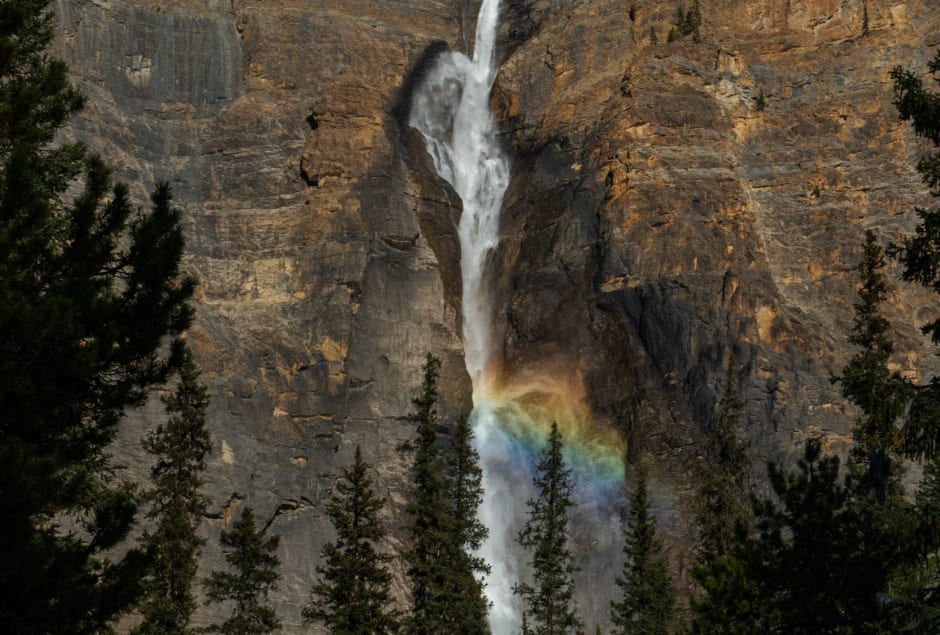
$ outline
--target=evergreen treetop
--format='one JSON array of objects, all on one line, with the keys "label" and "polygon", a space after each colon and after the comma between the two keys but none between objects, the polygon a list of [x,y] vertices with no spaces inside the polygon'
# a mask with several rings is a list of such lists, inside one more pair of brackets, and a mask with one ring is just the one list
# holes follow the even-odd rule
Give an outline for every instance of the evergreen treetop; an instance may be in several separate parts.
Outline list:
[{"label": "evergreen treetop", "polygon": [[386,534],[378,516],[384,501],[375,494],[368,472],[371,466],[363,461],[361,450],[357,445],[353,465],[345,469],[325,510],[336,531],[336,542],[325,544],[321,553],[321,564],[317,566],[318,581],[312,586],[311,601],[302,611],[304,622],[321,621],[333,635],[384,635],[398,632],[398,614],[389,608],[392,602],[390,593],[391,577],[385,565],[391,560],[391,556],[377,552],[376,545],[384,539]]},{"label": "evergreen treetop", "polygon": [[862,633],[874,633],[887,622],[878,600],[886,586],[886,563],[892,562],[892,543],[877,515],[879,506],[853,504],[852,490],[840,482],[839,459],[822,455],[819,440],[809,440],[795,472],[787,472],[770,463],[768,470],[774,498],[755,500],[754,511],[758,532],[755,536],[741,536],[729,554],[720,556],[703,568],[699,578],[707,595],[693,601],[695,633],[768,633],[794,635]]},{"label": "evergreen treetop", "polygon": [[562,438],[556,423],[553,422],[547,445],[542,451],[533,482],[538,495],[527,502],[529,517],[518,537],[519,544],[528,552],[533,582],[515,584],[514,593],[522,597],[525,607],[528,632],[534,635],[567,635],[583,627],[575,609],[573,598],[574,591],[573,574],[578,571],[569,544],[569,528],[573,504],[571,472],[565,465],[562,453]]},{"label": "evergreen treetop", "polygon": [[[894,102],[902,120],[911,122],[916,135],[930,141],[934,149],[919,160],[917,168],[923,180],[935,196],[940,196],[940,93],[927,89],[923,80],[910,70],[897,67],[891,72],[894,83]],[[936,293],[940,291],[940,208],[929,209],[915,208],[920,221],[913,236],[904,240],[900,246],[892,246],[892,251],[898,254],[904,267],[902,278],[930,288]],[[940,379],[934,377],[929,384],[917,387],[913,392],[903,438],[903,451],[908,456],[925,459],[940,452]],[[930,334],[934,343],[940,342],[940,318],[921,328],[925,333]],[[940,50],[928,65],[934,80],[940,81]]]},{"label": "evergreen treetop", "polygon": [[416,438],[402,448],[413,455],[412,476],[414,500],[405,508],[411,519],[406,529],[411,545],[404,555],[413,597],[412,610],[402,626],[407,634],[426,635],[443,632],[473,634],[489,632],[486,622],[487,604],[482,594],[482,585],[475,575],[486,571],[486,563],[468,554],[465,548],[483,539],[486,530],[475,520],[476,507],[482,495],[481,474],[476,464],[477,457],[469,443],[471,432],[465,420],[458,425],[448,453],[442,453],[438,447],[439,422],[437,408],[440,361],[429,353],[424,364],[424,376],[420,393],[413,401],[415,409],[408,417],[416,424]]},{"label": "evergreen treetop", "polygon": [[200,491],[203,484],[202,475],[206,466],[206,456],[211,450],[210,436],[206,428],[206,412],[209,402],[208,391],[199,379],[199,372],[188,347],[184,353],[178,385],[172,394],[162,397],[169,420],[149,432],[141,445],[157,459],[150,473],[155,488],[145,495],[150,504],[147,517],[156,522],[155,530],[146,532],[143,539],[149,561],[141,610],[144,619],[135,632],[141,635],[161,635],[165,633],[189,633],[188,623],[196,607],[193,585],[196,575],[200,550],[206,541],[195,533],[202,519],[206,515],[208,500]]},{"label": "evergreen treetop", "polygon": [[487,613],[489,605],[484,595],[482,577],[490,572],[490,567],[482,557],[474,556],[471,552],[479,549],[488,535],[488,530],[477,517],[477,510],[483,498],[482,471],[479,465],[479,456],[472,444],[473,432],[466,417],[460,417],[453,431],[446,457],[445,476],[454,523],[454,541],[459,559],[452,564],[455,592],[455,603],[450,611],[456,622],[456,632],[467,634],[476,633],[488,633]]},{"label": "evergreen treetop", "polygon": [[656,533],[655,520],[650,513],[650,502],[648,497],[646,469],[641,467],[638,471],[636,486],[630,503],[629,518],[624,530],[624,561],[622,571],[615,582],[621,591],[621,600],[611,602],[611,617],[615,635],[668,635],[675,620],[674,595],[666,561],[662,553],[662,544]]},{"label": "evergreen treetop", "polygon": [[849,338],[850,343],[862,347],[843,370],[842,376],[836,379],[842,384],[842,394],[857,405],[862,412],[853,432],[852,468],[858,481],[856,487],[884,505],[891,493],[900,494],[901,459],[898,440],[901,435],[901,423],[908,401],[908,386],[898,372],[889,370],[888,363],[893,350],[893,343],[888,335],[890,326],[881,309],[889,293],[884,273],[885,261],[884,253],[872,231],[867,231],[862,258],[858,268],[861,283],[858,293],[859,299],[854,306],[853,331]]},{"label": "evergreen treetop", "polygon": [[222,623],[209,627],[208,632],[217,632],[226,635],[263,635],[278,631],[282,624],[268,603],[268,597],[276,588],[281,575],[278,570],[280,563],[276,554],[280,540],[280,536],[274,535],[265,538],[263,529],[257,529],[254,512],[250,507],[246,507],[239,520],[234,523],[231,531],[222,531],[221,543],[225,553],[225,558],[232,571],[228,572],[214,572],[205,581],[206,603],[229,603],[233,605],[231,615]]}]

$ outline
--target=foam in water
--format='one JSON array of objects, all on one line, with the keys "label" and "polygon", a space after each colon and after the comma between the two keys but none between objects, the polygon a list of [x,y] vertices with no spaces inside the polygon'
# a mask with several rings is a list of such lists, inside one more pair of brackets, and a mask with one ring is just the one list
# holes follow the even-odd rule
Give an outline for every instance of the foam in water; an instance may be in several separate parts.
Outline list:
[{"label": "foam in water", "polygon": [[[484,497],[478,512],[490,533],[479,554],[493,567],[485,589],[492,604],[489,619],[493,635],[506,635],[518,631],[522,615],[512,588],[525,574],[525,557],[515,541],[525,519],[526,501],[533,496],[532,475],[552,421],[557,422],[564,436],[566,462],[573,471],[581,525],[590,535],[611,535],[610,516],[604,502],[619,495],[623,476],[620,439],[594,430],[581,391],[580,379],[531,376],[510,381],[497,375],[499,349],[493,321],[493,304],[486,277],[488,263],[499,240],[499,213],[510,176],[510,162],[497,141],[496,128],[488,103],[496,73],[495,42],[499,10],[499,0],[484,0],[479,12],[473,59],[453,50],[440,55],[414,95],[409,124],[422,133],[436,172],[452,185],[464,203],[458,231],[461,249],[463,339],[466,364],[473,386],[474,409],[471,415],[483,475]],[[590,573],[596,583],[597,570]]]}]

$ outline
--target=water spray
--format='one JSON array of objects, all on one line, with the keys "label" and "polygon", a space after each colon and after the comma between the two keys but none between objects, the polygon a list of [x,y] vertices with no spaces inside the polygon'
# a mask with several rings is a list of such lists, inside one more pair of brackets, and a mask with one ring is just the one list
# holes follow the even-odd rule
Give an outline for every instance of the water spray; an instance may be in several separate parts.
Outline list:
[{"label": "water spray", "polygon": [[493,297],[486,278],[488,264],[499,242],[499,216],[510,173],[510,161],[498,142],[495,122],[489,106],[490,94],[496,75],[496,31],[499,14],[499,0],[483,0],[478,17],[473,58],[455,50],[442,53],[414,95],[409,124],[422,133],[436,173],[451,185],[464,203],[458,230],[461,250],[462,300],[462,332],[466,366],[473,386],[473,410],[470,417],[483,473],[484,496],[478,515],[490,533],[479,553],[493,569],[486,580],[486,593],[491,605],[489,620],[493,635],[516,633],[521,625],[521,611],[512,588],[525,574],[525,557],[515,540],[525,520],[526,501],[534,495],[531,476],[553,420],[563,432],[566,464],[572,469],[580,518],[593,531],[610,534],[610,516],[605,502],[619,495],[623,480],[622,447],[617,435],[594,430],[579,378],[558,379],[533,376],[511,379],[497,376],[499,344],[495,331]]}]

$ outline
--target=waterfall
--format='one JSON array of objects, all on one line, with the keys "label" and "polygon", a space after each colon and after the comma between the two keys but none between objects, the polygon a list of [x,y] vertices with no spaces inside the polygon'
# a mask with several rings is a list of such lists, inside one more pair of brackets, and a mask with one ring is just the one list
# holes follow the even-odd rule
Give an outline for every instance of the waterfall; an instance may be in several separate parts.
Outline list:
[{"label": "waterfall", "polygon": [[463,336],[467,368],[476,391],[493,353],[492,302],[484,278],[485,266],[499,239],[499,212],[509,178],[509,161],[497,142],[495,124],[489,108],[489,96],[496,72],[495,53],[495,35],[499,4],[498,0],[483,0],[476,30],[476,45],[472,60],[459,52],[453,51],[442,54],[414,97],[409,123],[422,133],[437,173],[453,186],[464,205],[459,227],[463,292]]},{"label": "waterfall", "polygon": [[[483,0],[479,14],[472,58],[454,50],[441,54],[414,94],[409,124],[422,133],[436,173],[452,185],[464,204],[458,230],[461,251],[462,297],[462,332],[466,366],[473,386],[473,410],[470,416],[483,475],[484,496],[478,516],[490,532],[479,553],[493,569],[486,579],[486,595],[491,603],[489,622],[493,635],[508,635],[519,631],[522,611],[512,589],[525,573],[524,557],[515,541],[526,515],[526,501],[534,496],[532,479],[538,456],[552,422],[557,422],[564,433],[566,463],[573,469],[580,526],[586,528],[594,554],[587,554],[593,566],[585,573],[600,590],[612,586],[613,567],[619,547],[608,538],[620,533],[606,502],[621,494],[623,446],[616,434],[597,430],[585,402],[580,378],[570,365],[557,366],[544,361],[543,367],[511,378],[501,376],[498,336],[494,331],[494,308],[487,266],[499,241],[500,210],[510,175],[509,161],[499,144],[489,99],[496,72],[495,43],[500,1]],[[606,613],[607,596],[601,591],[599,597],[579,599],[580,604],[593,604],[593,614]]]},{"label": "waterfall", "polygon": [[486,593],[491,603],[490,624],[494,635],[508,634],[517,628],[519,618],[512,587],[517,580],[515,537],[517,520],[525,501],[529,483],[514,487],[507,475],[512,464],[513,443],[500,427],[496,411],[486,400],[486,371],[495,353],[492,298],[485,275],[488,261],[499,241],[499,215],[510,172],[509,160],[497,141],[495,122],[489,107],[490,92],[496,75],[495,42],[499,10],[499,0],[484,0],[479,12],[472,60],[461,52],[451,51],[441,55],[415,95],[409,123],[423,134],[429,155],[438,174],[453,186],[463,202],[463,210],[459,225],[463,292],[462,301],[463,338],[466,366],[473,385],[474,410],[471,415],[483,472],[484,498],[479,513],[490,534],[480,553],[493,569],[487,580]]}]

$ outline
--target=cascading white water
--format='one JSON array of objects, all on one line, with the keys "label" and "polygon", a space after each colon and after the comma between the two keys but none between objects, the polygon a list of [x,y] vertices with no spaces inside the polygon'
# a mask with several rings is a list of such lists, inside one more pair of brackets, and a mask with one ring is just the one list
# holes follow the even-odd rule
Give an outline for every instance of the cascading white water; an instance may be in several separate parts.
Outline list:
[{"label": "cascading white water", "polygon": [[515,537],[522,509],[529,493],[529,484],[512,477],[514,444],[499,424],[495,405],[485,402],[485,372],[495,352],[492,302],[485,276],[487,263],[499,240],[499,215],[510,172],[509,160],[500,147],[488,101],[496,73],[495,42],[499,10],[499,0],[484,0],[479,12],[472,60],[457,51],[442,54],[415,94],[408,123],[422,133],[437,173],[452,185],[464,203],[459,229],[463,291],[463,338],[466,366],[473,385],[474,410],[471,414],[483,471],[484,499],[479,510],[480,518],[491,532],[480,553],[493,569],[487,579],[487,597],[492,603],[489,620],[493,635],[507,635],[518,629],[519,616],[512,588],[518,577]]},{"label": "cascading white water", "polygon": [[453,186],[463,202],[463,211],[459,226],[463,291],[463,334],[467,368],[476,389],[492,353],[492,307],[483,274],[487,260],[498,242],[499,212],[509,178],[509,161],[497,143],[495,125],[489,107],[489,98],[496,71],[495,56],[495,35],[499,6],[498,0],[483,0],[476,30],[476,44],[472,61],[459,51],[442,54],[414,97],[409,123],[423,134],[436,171]]},{"label": "cascading white water", "polygon": [[528,574],[525,559],[516,540],[526,517],[526,502],[535,495],[532,479],[544,439],[552,422],[566,428],[566,463],[570,463],[576,486],[574,492],[581,538],[574,532],[571,542],[580,544],[579,561],[584,566],[577,603],[596,624],[605,621],[620,547],[616,538],[620,533],[613,505],[622,490],[624,448],[617,435],[598,430],[585,403],[577,371],[570,366],[559,367],[543,361],[538,369],[517,369],[512,378],[501,376],[498,335],[494,331],[494,309],[487,269],[490,258],[498,244],[500,211],[510,172],[509,162],[499,145],[489,99],[496,73],[495,42],[500,0],[483,0],[479,13],[473,58],[456,51],[442,54],[414,94],[409,123],[423,134],[436,172],[452,185],[464,203],[458,231],[461,249],[463,338],[466,366],[473,385],[473,410],[471,418],[483,473],[484,496],[478,516],[490,533],[479,553],[492,568],[486,580],[486,594],[491,603],[489,622],[493,635],[509,635],[519,632],[522,612],[512,587]]}]

